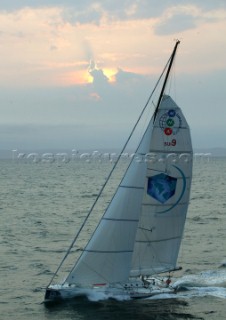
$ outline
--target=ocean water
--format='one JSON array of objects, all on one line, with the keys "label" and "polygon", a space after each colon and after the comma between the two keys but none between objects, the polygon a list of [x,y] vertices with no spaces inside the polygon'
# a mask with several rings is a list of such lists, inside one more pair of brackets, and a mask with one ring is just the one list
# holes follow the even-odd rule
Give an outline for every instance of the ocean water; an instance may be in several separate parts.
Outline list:
[{"label": "ocean water", "polygon": [[[184,267],[182,271],[174,273],[174,280],[182,289],[175,295],[163,295],[159,297],[136,301],[99,301],[97,296],[91,302],[85,299],[68,301],[47,307],[43,303],[45,288],[65,253],[112,167],[112,163],[108,161],[86,161],[81,159],[67,162],[59,161],[50,162],[46,161],[35,162],[20,160],[0,160],[0,315],[0,319],[4,320],[13,319],[21,320],[68,319],[131,319],[215,319],[219,320],[225,319],[226,309],[226,158],[215,158],[210,156],[194,159],[193,178],[190,204],[178,264]],[[106,205],[110,198],[113,186],[116,185],[124,166],[123,162],[109,190],[107,190],[100,207]],[[86,235],[91,232],[92,226],[87,226]]]}]

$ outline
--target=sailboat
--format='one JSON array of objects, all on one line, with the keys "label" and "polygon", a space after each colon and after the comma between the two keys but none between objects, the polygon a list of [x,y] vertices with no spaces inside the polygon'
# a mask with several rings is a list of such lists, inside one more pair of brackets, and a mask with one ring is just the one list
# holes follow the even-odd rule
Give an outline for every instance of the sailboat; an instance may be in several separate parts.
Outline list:
[{"label": "sailboat", "polygon": [[53,284],[53,280],[59,270],[74,246],[80,233],[93,210],[115,167],[114,166],[94,203],[66,254],[46,289],[45,301],[50,301],[84,296],[88,297],[92,294],[102,294],[106,297],[132,299],[144,298],[165,293],[175,293],[175,289],[170,282],[171,272],[180,269],[177,265],[177,260],[182,239],[188,206],[192,175],[192,146],[189,127],[186,120],[179,107],[170,96],[165,94],[165,90],[178,45],[181,43],[177,40],[172,53],[165,67],[165,76],[159,98],[153,115],[149,122],[136,151],[142,161],[137,161],[137,157],[133,157],[119,185],[95,230],[65,279],[61,284]]}]

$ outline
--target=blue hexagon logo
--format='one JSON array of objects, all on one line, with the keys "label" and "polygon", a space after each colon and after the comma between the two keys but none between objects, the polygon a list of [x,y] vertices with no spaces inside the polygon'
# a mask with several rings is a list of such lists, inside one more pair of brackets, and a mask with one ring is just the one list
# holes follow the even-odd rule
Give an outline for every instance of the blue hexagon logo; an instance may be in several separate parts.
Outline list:
[{"label": "blue hexagon logo", "polygon": [[177,178],[172,177],[163,173],[156,175],[148,178],[148,182],[147,191],[148,195],[149,195],[157,200],[162,203],[164,203],[174,195],[176,190]]}]

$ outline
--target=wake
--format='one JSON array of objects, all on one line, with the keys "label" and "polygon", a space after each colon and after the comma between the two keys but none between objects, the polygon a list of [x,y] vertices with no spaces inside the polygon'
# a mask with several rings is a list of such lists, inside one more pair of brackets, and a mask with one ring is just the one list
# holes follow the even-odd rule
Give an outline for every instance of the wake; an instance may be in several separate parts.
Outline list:
[{"label": "wake", "polygon": [[[226,270],[220,269],[222,270],[215,270],[205,271],[198,274],[194,274],[186,275],[174,281],[172,286],[176,289],[176,294],[171,294],[165,293],[142,299],[143,300],[148,300],[181,299],[188,299],[196,297],[203,297],[210,296],[223,299],[226,299]],[[113,296],[107,294],[101,293],[96,293],[92,291],[91,293],[86,295],[89,301],[102,301],[112,299],[119,301],[133,300],[123,295]]]},{"label": "wake", "polygon": [[211,296],[219,298],[226,299],[226,270],[208,270],[210,271],[205,271],[198,274],[193,274],[184,276],[176,281],[174,284],[174,287],[177,288],[177,297],[189,298],[194,297],[200,297]]}]

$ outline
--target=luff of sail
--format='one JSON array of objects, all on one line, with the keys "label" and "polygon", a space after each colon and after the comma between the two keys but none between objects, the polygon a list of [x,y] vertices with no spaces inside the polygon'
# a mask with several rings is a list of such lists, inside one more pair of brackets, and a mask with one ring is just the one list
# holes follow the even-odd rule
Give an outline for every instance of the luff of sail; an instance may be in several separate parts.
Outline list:
[{"label": "luff of sail", "polygon": [[177,258],[182,238],[188,205],[192,172],[192,147],[189,127],[180,109],[172,99],[168,96],[164,95],[157,113],[149,146],[149,161],[147,161],[147,173],[142,204],[142,209],[135,243],[130,276],[151,275],[172,270],[176,267]]},{"label": "luff of sail", "polygon": [[[129,277],[136,233],[140,215],[146,177],[146,163],[143,161],[137,161],[135,156],[129,166],[113,198],[92,237],[81,256],[66,280],[67,284],[74,284],[84,286],[90,286],[101,283],[114,283],[127,281]],[[152,128],[152,122],[151,120],[135,154],[144,155],[149,151]]]}]

